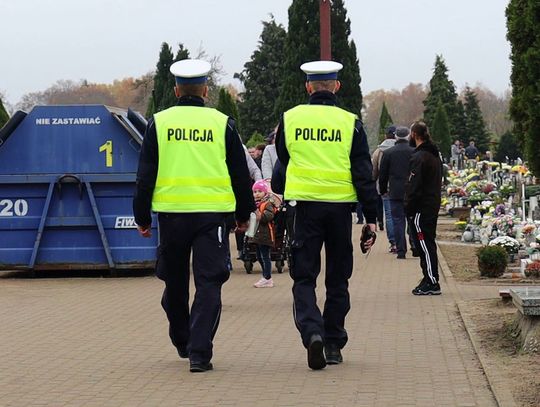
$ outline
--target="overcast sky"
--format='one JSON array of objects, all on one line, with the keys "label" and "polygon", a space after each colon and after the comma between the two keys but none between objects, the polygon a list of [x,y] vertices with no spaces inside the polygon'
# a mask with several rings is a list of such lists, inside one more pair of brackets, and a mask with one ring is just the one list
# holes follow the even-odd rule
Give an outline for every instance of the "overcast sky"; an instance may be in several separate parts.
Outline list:
[{"label": "overcast sky", "polygon": [[[211,55],[220,55],[226,75],[221,82],[238,84],[231,76],[240,71],[255,49],[262,29],[261,21],[268,20],[271,12],[277,21],[287,27],[287,12],[292,0],[191,0],[0,0],[0,90],[13,105],[26,93],[44,90],[59,79],[74,80],[85,79],[89,82],[107,83],[130,76],[137,77],[154,70],[162,41],[168,42],[176,52],[178,43],[183,43],[193,54],[201,46]],[[410,82],[427,83],[430,79],[436,54],[442,54],[449,68],[449,76],[460,89],[467,83],[474,86],[479,81],[499,94],[508,89],[511,65],[509,59],[510,47],[506,39],[505,12],[508,0],[344,0],[351,23],[352,38],[356,41],[362,79],[361,86],[364,94],[377,89],[401,89]]]}]

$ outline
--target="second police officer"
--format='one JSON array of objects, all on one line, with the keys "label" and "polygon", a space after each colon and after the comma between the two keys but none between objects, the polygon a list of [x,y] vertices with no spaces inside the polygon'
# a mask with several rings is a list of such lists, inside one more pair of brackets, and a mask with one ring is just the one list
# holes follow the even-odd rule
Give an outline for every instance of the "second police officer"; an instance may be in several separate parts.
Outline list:
[{"label": "second police officer", "polygon": [[[245,230],[250,213],[255,208],[251,191],[251,185],[244,151],[233,120],[214,109],[204,107],[204,98],[208,95],[207,76],[211,68],[209,63],[199,60],[182,60],[173,64],[170,69],[176,80],[175,93],[178,98],[177,105],[156,114],[149,123],[141,150],[134,202],[134,215],[140,234],[145,237],[151,236],[151,210],[158,213],[160,240],[156,270],[156,275],[166,283],[161,303],[169,321],[169,335],[181,358],[189,357],[191,373],[212,370],[212,341],[218,327],[221,311],[221,287],[229,277],[227,262],[229,250],[225,223],[228,215],[235,212],[238,229]],[[191,309],[189,302],[190,261],[191,256],[196,291]]]},{"label": "second police officer", "polygon": [[[329,61],[317,61],[303,64],[300,68],[307,74],[306,89],[309,95],[309,104],[297,106],[283,114],[276,135],[277,154],[282,165],[286,168],[285,199],[296,205],[296,216],[293,234],[291,276],[293,280],[293,316],[307,352],[308,366],[315,370],[324,368],[327,364],[337,364],[343,362],[341,351],[348,339],[344,324],[350,305],[348,282],[353,270],[352,221],[351,210],[354,203],[360,201],[369,227],[375,232],[377,195],[372,175],[372,167],[366,134],[358,117],[354,114],[337,107],[336,93],[341,85],[337,78],[337,73],[342,67],[340,63]],[[326,256],[325,273],[326,299],[322,314],[317,305],[315,289],[321,266],[321,250],[324,243]],[[368,241],[368,248],[373,241]]]}]

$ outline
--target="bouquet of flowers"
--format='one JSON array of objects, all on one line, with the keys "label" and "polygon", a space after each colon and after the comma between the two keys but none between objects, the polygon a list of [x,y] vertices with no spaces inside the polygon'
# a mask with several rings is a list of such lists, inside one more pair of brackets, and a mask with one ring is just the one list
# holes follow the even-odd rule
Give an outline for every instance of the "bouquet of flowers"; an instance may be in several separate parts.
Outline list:
[{"label": "bouquet of flowers", "polygon": [[494,220],[494,226],[498,229],[499,235],[504,235],[508,236],[515,237],[516,233],[515,232],[515,223],[514,219],[512,215],[503,215]]},{"label": "bouquet of flowers", "polygon": [[500,236],[488,242],[490,246],[498,246],[502,247],[510,254],[514,254],[518,252],[520,246],[519,242],[515,239],[511,237],[507,236]]}]

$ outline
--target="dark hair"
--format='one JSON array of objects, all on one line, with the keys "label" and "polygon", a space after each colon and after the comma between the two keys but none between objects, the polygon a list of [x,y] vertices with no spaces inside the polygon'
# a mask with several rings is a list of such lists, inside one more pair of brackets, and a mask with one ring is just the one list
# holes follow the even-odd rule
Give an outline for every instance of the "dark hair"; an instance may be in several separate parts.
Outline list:
[{"label": "dark hair", "polygon": [[418,138],[422,140],[423,141],[430,141],[431,139],[427,125],[424,122],[420,121],[415,121],[411,127],[411,133],[414,132]]},{"label": "dark hair", "polygon": [[206,82],[201,84],[178,84],[179,91],[181,96],[198,96],[202,97],[204,93],[205,87],[207,86]]},{"label": "dark hair", "polygon": [[264,144],[260,143],[262,144],[258,144],[254,147],[258,150],[262,152],[266,148],[266,144]]}]

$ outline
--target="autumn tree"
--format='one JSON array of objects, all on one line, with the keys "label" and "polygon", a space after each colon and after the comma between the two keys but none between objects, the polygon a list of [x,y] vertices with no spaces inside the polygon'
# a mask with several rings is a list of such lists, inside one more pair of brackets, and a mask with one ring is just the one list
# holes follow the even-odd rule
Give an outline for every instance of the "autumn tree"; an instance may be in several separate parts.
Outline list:
[{"label": "autumn tree", "polygon": [[483,118],[476,95],[469,87],[466,87],[464,96],[465,96],[464,108],[465,118],[466,134],[463,141],[467,142],[474,140],[477,148],[482,152],[489,150],[490,137],[485,128],[485,124]]},{"label": "autumn tree", "polygon": [[[320,47],[319,42],[320,34],[319,0],[293,0],[288,12],[289,20],[284,52],[284,61],[282,81],[279,98],[276,103],[276,111],[277,115],[299,104],[306,103],[307,97],[304,85],[305,81],[305,75],[299,68],[303,63],[320,59]],[[347,13],[342,0],[334,0],[331,5],[331,34],[332,60],[342,63],[345,67],[340,71],[339,78],[343,85],[339,93],[339,106],[356,114],[361,115],[362,97],[360,86],[360,75],[355,43],[350,38],[350,21],[347,17]]]},{"label": "autumn tree", "polygon": [[443,103],[439,102],[437,109],[430,128],[430,132],[434,142],[436,143],[441,153],[444,158],[448,158],[450,154],[451,140],[449,123],[447,114],[444,107]]},{"label": "autumn tree", "polygon": [[441,55],[437,55],[436,58],[433,75],[429,83],[429,92],[423,103],[425,107],[424,114],[424,119],[427,125],[431,128],[440,101],[443,105],[448,117],[450,132],[452,135],[456,134],[456,125],[459,120],[458,116],[457,97],[456,89],[454,83],[448,78],[448,69]]},{"label": "autumn tree", "polygon": [[511,45],[511,51],[512,71],[511,75],[512,91],[512,99],[510,105],[510,113],[515,125],[514,133],[518,139],[523,140],[524,151],[531,170],[538,178],[540,174],[540,156],[538,149],[540,143],[540,26],[537,22],[540,15],[540,3],[536,0],[510,0],[506,10],[507,22],[507,37]]},{"label": "autumn tree", "polygon": [[266,134],[277,125],[279,118],[278,112],[274,109],[275,103],[279,96],[279,90],[282,79],[284,56],[283,51],[287,34],[283,26],[276,23],[272,17],[270,21],[262,23],[263,27],[258,46],[251,56],[251,60],[244,64],[244,70],[234,76],[242,82],[245,90],[241,95],[242,101],[239,105],[239,111],[243,134],[248,136],[256,132]]},{"label": "autumn tree", "polygon": [[6,110],[2,101],[2,99],[0,96],[0,127],[1,129],[8,120],[9,120],[9,116]]},{"label": "autumn tree", "polygon": [[392,118],[389,113],[386,104],[386,102],[383,102],[383,103],[379,120],[379,135],[378,139],[379,143],[383,141],[385,138],[386,128],[391,125],[392,125],[393,121]]}]

